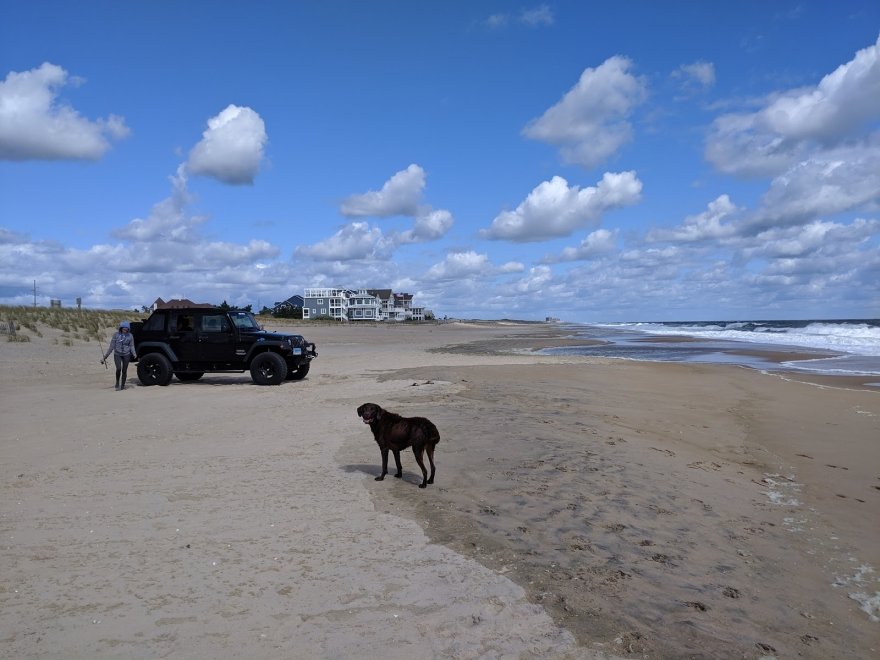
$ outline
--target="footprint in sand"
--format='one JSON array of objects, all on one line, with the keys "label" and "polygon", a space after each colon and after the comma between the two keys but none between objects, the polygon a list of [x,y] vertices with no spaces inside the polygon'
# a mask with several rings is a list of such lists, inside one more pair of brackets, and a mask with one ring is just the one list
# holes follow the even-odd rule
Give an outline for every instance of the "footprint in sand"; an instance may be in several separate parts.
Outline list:
[{"label": "footprint in sand", "polygon": [[683,603],[686,606],[702,612],[706,612],[709,608],[708,606],[698,601],[688,601]]}]

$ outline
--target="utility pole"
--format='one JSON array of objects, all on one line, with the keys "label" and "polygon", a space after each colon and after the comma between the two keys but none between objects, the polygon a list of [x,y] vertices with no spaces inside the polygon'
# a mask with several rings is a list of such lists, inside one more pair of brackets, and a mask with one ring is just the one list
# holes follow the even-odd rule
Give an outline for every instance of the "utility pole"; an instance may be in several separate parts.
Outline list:
[{"label": "utility pole", "polygon": [[35,309],[37,305],[36,299],[36,295],[37,291],[36,286],[36,280],[34,280],[33,291],[34,301],[33,305]]}]

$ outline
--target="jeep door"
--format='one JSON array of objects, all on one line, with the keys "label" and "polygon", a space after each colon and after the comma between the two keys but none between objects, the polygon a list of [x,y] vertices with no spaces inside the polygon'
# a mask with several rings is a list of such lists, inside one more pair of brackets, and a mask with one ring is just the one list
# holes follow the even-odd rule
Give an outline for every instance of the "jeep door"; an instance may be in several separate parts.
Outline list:
[{"label": "jeep door", "polygon": [[199,343],[196,329],[199,317],[191,312],[175,312],[172,316],[169,331],[169,342],[176,355],[179,362],[187,363],[199,361]]},{"label": "jeep door", "polygon": [[225,313],[211,314],[207,313],[202,316],[198,335],[199,361],[215,363],[229,363],[236,360],[235,351],[235,334]]}]

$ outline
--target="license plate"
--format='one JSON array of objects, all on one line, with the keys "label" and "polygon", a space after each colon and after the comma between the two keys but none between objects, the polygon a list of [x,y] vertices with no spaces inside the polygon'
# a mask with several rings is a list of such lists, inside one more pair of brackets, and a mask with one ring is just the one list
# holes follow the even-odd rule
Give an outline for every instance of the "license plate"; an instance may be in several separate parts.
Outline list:
[{"label": "license plate", "polygon": [[293,354],[296,355],[301,355],[302,353],[302,349],[300,348],[294,348],[293,350]]}]

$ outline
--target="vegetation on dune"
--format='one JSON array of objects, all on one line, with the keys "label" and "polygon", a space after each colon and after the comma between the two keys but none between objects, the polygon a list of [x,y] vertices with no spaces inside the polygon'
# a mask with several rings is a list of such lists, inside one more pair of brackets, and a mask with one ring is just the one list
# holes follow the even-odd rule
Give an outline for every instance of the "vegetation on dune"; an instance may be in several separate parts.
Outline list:
[{"label": "vegetation on dune", "polygon": [[44,337],[40,328],[50,327],[63,332],[59,342],[70,347],[76,341],[106,341],[109,331],[116,327],[123,320],[135,320],[131,311],[91,310],[51,307],[7,306],[0,305],[0,334],[6,334],[9,342],[25,342],[30,341],[31,336]]}]

